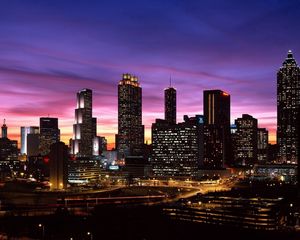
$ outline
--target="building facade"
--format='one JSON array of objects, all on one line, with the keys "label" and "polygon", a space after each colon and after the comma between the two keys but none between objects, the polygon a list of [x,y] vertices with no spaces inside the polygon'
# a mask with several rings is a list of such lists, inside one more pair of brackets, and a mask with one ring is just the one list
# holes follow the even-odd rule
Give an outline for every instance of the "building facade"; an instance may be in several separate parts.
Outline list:
[{"label": "building facade", "polygon": [[43,156],[48,155],[50,151],[50,147],[52,144],[60,141],[60,131],[58,127],[58,120],[57,118],[43,117],[44,118],[40,118],[40,141],[39,150],[41,155]]},{"label": "building facade", "polygon": [[257,155],[258,139],[257,135],[258,131],[257,125],[257,121],[258,120],[247,114],[243,114],[242,117],[235,120],[235,124],[237,128],[237,130],[234,137],[233,136],[234,141],[233,146],[234,159],[235,165],[242,166],[247,166],[254,165],[257,161]]},{"label": "building facade", "polygon": [[258,139],[257,146],[257,157],[258,163],[266,163],[268,160],[268,130],[265,128],[258,128],[257,135],[257,141]]},{"label": "building facade", "polygon": [[75,110],[75,123],[73,126],[73,137],[71,141],[71,154],[82,156],[92,156],[94,152],[95,144],[94,139],[97,133],[97,119],[92,117],[92,90],[88,89],[83,89],[77,93],[77,107]]},{"label": "building facade", "polygon": [[170,86],[164,90],[164,94],[165,110],[165,120],[170,124],[176,124],[177,113],[176,106],[176,89]]},{"label": "building facade", "polygon": [[297,149],[298,139],[298,133],[297,124],[300,120],[299,117],[300,95],[300,69],[291,51],[288,51],[288,55],[277,73],[277,142],[279,146],[279,158],[280,162],[290,163],[294,164],[297,163],[298,155],[299,154]]},{"label": "building facade", "polygon": [[154,175],[158,177],[191,177],[196,176],[198,170],[203,162],[203,116],[197,115],[194,117],[184,117],[184,122],[176,124],[170,124],[165,120],[157,119],[155,123],[152,124],[152,159],[151,157]]},{"label": "building facade", "polygon": [[231,146],[230,123],[230,95],[222,90],[205,90],[203,95],[204,109],[205,137],[204,135],[204,166],[207,168],[216,169],[223,168],[225,163],[230,164],[232,163],[231,158]]},{"label": "building facade", "polygon": [[50,148],[50,155],[49,153],[50,158],[49,162],[50,176],[50,189],[56,190],[57,189],[63,189],[67,188],[68,178],[68,146],[66,145],[62,142],[57,142],[53,144],[52,144]]},{"label": "building facade", "polygon": [[144,127],[142,124],[142,89],[138,80],[138,78],[130,74],[124,74],[118,85],[118,133],[116,136],[116,147],[118,151],[119,158],[124,158],[128,156],[141,155],[143,147],[144,141]]},{"label": "building facade", "polygon": [[34,126],[30,126],[28,127],[22,126],[21,129],[21,154],[27,154],[27,135],[30,134],[39,134],[39,127]]}]

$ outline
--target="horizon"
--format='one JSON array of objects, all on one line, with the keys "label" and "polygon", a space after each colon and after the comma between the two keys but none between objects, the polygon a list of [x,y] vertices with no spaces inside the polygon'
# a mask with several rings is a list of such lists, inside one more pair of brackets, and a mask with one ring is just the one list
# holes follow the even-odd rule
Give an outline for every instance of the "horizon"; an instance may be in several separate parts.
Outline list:
[{"label": "horizon", "polygon": [[70,1],[44,1],[37,4],[36,1],[3,1],[0,13],[0,79],[1,83],[0,96],[0,114],[1,120],[6,119],[9,138],[20,141],[20,126],[39,126],[39,118],[44,116],[57,117],[61,131],[61,140],[67,143],[72,134],[76,101],[76,92],[84,88],[93,89],[93,116],[97,118],[98,135],[106,137],[111,149],[117,130],[117,87],[122,74],[128,72],[138,76],[143,92],[143,123],[145,127],[145,142],[151,140],[151,125],[157,118],[164,118],[164,88],[168,86],[170,77],[173,85],[177,90],[177,121],[182,123],[184,115],[203,114],[203,91],[210,89],[221,89],[231,94],[231,123],[243,114],[249,114],[258,119],[259,126],[269,129],[269,142],[276,143],[277,114],[276,109],[276,75],[289,50],[293,51],[296,61],[300,48],[298,42],[300,33],[295,31],[291,22],[297,22],[299,15],[299,5],[297,1],[281,2],[272,1],[244,3],[237,1],[204,1],[200,3],[193,1],[186,3],[179,1],[150,1],[132,1],[125,3],[121,1],[107,2],[91,2],[77,1],[75,5]]}]

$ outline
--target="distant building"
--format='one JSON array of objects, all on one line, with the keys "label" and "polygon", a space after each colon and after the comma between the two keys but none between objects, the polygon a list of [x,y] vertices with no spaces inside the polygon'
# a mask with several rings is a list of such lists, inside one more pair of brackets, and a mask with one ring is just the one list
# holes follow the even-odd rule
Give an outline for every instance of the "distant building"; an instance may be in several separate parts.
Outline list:
[{"label": "distant building", "polygon": [[71,153],[80,156],[92,156],[94,149],[94,139],[97,133],[97,119],[92,117],[92,90],[88,89],[83,89],[77,93],[77,107],[75,110],[75,123],[73,126],[73,137],[71,141]]},{"label": "distant building", "polygon": [[6,169],[10,169],[10,171],[18,171],[19,169],[20,163],[18,159],[18,145],[17,141],[8,139],[7,130],[7,126],[4,119],[4,122],[2,126],[2,138],[0,138],[0,165],[2,170]]},{"label": "distant building", "polygon": [[50,188],[53,189],[63,189],[67,188],[68,178],[68,147],[62,142],[58,142],[51,145],[49,165],[50,173]]},{"label": "distant building", "polygon": [[297,150],[298,138],[298,133],[297,124],[300,120],[299,118],[300,94],[300,69],[290,50],[287,55],[287,56],[282,66],[277,73],[277,143],[279,146],[279,156],[280,162],[283,162],[296,164],[299,154]]},{"label": "distant building", "polygon": [[160,177],[176,177],[195,176],[199,168],[203,163],[203,116],[197,115],[193,117],[184,116],[184,122],[176,124],[170,125],[167,121],[158,119],[152,125],[152,155],[151,159],[153,168],[154,175]]},{"label": "distant building", "polygon": [[258,143],[257,136],[258,130],[257,125],[257,121],[258,120],[247,114],[243,114],[242,117],[235,120],[235,125],[237,126],[237,130],[234,136],[233,151],[235,164],[239,166],[247,166],[255,164],[257,161],[257,151]]},{"label": "distant building", "polygon": [[27,148],[26,153],[28,157],[34,156],[38,156],[39,154],[40,137],[40,134],[29,133],[28,135],[27,133]]},{"label": "distant building", "polygon": [[205,90],[203,95],[204,109],[205,137],[204,135],[204,163],[207,168],[216,169],[223,168],[225,163],[230,164],[232,163],[231,154],[232,156],[231,149],[230,124],[230,95],[222,90]]},{"label": "distant building", "polygon": [[100,172],[101,167],[101,163],[99,158],[95,157],[96,156],[85,157],[77,156],[79,157],[74,157],[70,159],[68,167],[68,181],[71,183],[86,183],[98,181],[100,176],[101,170]]},{"label": "distant building", "polygon": [[27,127],[23,126],[21,128],[21,154],[27,154],[27,135],[30,134],[39,134],[39,127],[31,126]]},{"label": "distant building", "polygon": [[138,78],[130,74],[124,74],[118,85],[118,133],[116,136],[116,146],[120,158],[124,158],[128,156],[137,155],[141,155],[143,147],[144,141],[144,127],[142,124],[142,89],[138,80]]},{"label": "distant building", "polygon": [[1,128],[1,134],[2,138],[7,138],[7,128],[6,121],[4,118],[3,124]]},{"label": "distant building", "polygon": [[177,116],[176,111],[176,89],[171,86],[164,90],[165,96],[164,94],[165,104],[165,120],[170,124],[176,124],[176,120]]},{"label": "distant building", "polygon": [[257,135],[257,141],[258,139],[257,146],[257,157],[258,163],[266,163],[268,159],[268,132],[266,128],[258,128]]},{"label": "distant building", "polygon": [[60,141],[60,131],[58,127],[58,120],[57,118],[43,117],[41,118],[40,119],[40,143],[39,150],[41,155],[43,156],[48,155],[50,151],[50,147],[52,144]]}]

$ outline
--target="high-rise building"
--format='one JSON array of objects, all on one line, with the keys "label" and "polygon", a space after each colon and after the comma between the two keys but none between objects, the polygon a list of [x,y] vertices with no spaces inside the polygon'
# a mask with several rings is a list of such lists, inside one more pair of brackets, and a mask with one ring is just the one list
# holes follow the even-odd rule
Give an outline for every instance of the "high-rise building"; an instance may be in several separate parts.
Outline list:
[{"label": "high-rise building", "polygon": [[58,120],[57,118],[43,117],[44,118],[40,118],[40,144],[39,148],[40,150],[40,154],[43,156],[48,155],[50,151],[50,147],[52,144],[60,141],[60,131],[58,127]]},{"label": "high-rise building", "polygon": [[3,124],[1,128],[1,134],[2,138],[7,138],[7,128],[6,121],[4,118]]},{"label": "high-rise building", "polygon": [[30,126],[28,127],[22,126],[21,129],[21,154],[27,154],[27,135],[30,134],[39,134],[39,127],[34,126]]},{"label": "high-rise building", "polygon": [[16,171],[19,169],[18,150],[18,144],[16,140],[11,140],[8,138],[7,131],[7,126],[5,120],[2,126],[2,138],[0,138],[0,170],[6,168],[12,171],[12,170]]},{"label": "high-rise building", "polygon": [[83,89],[77,93],[77,107],[75,110],[75,123],[73,126],[73,138],[71,142],[71,153],[80,156],[93,156],[93,140],[96,136],[97,128],[97,119],[92,117],[92,90],[88,89]]},{"label": "high-rise building", "polygon": [[258,163],[266,163],[268,160],[268,130],[265,128],[258,128],[257,135],[257,141],[258,139],[257,146],[257,157]]},{"label": "high-rise building", "polygon": [[50,188],[53,189],[64,189],[67,187],[68,175],[68,146],[66,145],[62,142],[57,142],[53,144],[52,144],[50,148],[50,158],[49,162],[50,174]]},{"label": "high-rise building", "polygon": [[198,170],[203,163],[203,116],[197,115],[193,117],[184,116],[184,122],[176,124],[170,124],[165,120],[157,119],[155,123],[152,124],[152,158],[151,158],[154,176],[163,177],[172,176],[177,177],[196,176]]},{"label": "high-rise building", "polygon": [[205,90],[203,95],[204,109],[205,134],[204,139],[204,167],[210,169],[216,169],[223,168],[225,163],[230,164],[232,163],[231,158],[231,148],[230,125],[230,95],[222,90]]},{"label": "high-rise building", "polygon": [[281,162],[292,163],[297,163],[298,156],[299,154],[297,149],[298,139],[298,133],[297,124],[300,120],[298,110],[299,112],[300,100],[300,69],[290,50],[287,55],[287,56],[282,66],[277,73],[277,143],[279,146],[279,159]]},{"label": "high-rise building", "polygon": [[247,114],[243,114],[242,117],[235,120],[235,125],[237,126],[237,130],[234,137],[233,151],[235,164],[241,166],[249,166],[255,164],[257,161],[257,153],[258,141],[257,136],[258,130],[257,125],[257,121],[258,120]]},{"label": "high-rise building", "polygon": [[170,124],[176,124],[176,89],[171,86],[164,90],[165,96],[164,94],[165,106],[165,120]]},{"label": "high-rise building", "polygon": [[27,148],[26,153],[28,157],[34,156],[38,156],[39,154],[40,137],[40,135],[38,134],[30,133],[28,134],[27,135]]},{"label": "high-rise building", "polygon": [[116,146],[120,158],[124,158],[128,156],[135,155],[141,155],[144,142],[144,127],[142,124],[142,89],[138,80],[138,78],[130,74],[124,74],[118,85],[118,133],[116,136]]}]

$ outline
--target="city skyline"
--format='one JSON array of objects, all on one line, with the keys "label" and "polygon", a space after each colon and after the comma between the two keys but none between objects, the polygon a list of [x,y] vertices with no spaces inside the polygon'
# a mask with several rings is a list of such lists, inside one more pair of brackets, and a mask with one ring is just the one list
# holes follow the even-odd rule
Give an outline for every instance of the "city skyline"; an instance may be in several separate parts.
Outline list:
[{"label": "city skyline", "polygon": [[[152,122],[164,116],[164,88],[168,87],[170,75],[177,92],[177,122],[183,122],[183,115],[203,114],[203,90],[214,89],[221,89],[232,95],[231,122],[246,113],[258,119],[259,127],[266,127],[270,132],[270,141],[275,142],[276,118],[276,74],[286,56],[288,49],[292,50],[297,61],[300,50],[297,41],[299,33],[291,28],[289,23],[297,20],[299,7],[294,0],[287,3],[270,1],[247,4],[234,1],[223,3],[219,2],[219,10],[209,2],[185,4],[178,1],[161,3],[154,1],[151,6],[144,1],[126,4],[119,1],[119,9],[112,8],[111,3],[93,3],[89,5],[82,2],[75,6],[67,2],[50,5],[47,1],[35,6],[30,0],[26,4],[18,1],[18,7],[11,1],[2,3],[0,30],[0,80],[2,84],[0,99],[0,117],[7,120],[9,138],[20,140],[20,126],[38,126],[39,118],[48,116],[58,118],[63,140],[66,144],[71,137],[74,118],[74,93],[84,88],[91,88],[94,92],[94,116],[98,118],[98,134],[107,137],[111,148],[117,131],[117,85],[122,73],[131,72],[139,77],[143,91],[143,123],[145,127],[145,141],[150,140]],[[270,27],[275,31],[264,31]],[[288,10],[288,16],[281,13]],[[66,13],[67,8],[71,9]]]}]

